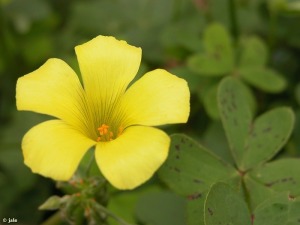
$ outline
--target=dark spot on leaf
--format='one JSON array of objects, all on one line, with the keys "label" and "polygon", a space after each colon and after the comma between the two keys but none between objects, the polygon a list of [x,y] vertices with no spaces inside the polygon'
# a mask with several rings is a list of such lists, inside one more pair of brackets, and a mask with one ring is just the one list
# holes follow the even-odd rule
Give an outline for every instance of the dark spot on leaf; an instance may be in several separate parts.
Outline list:
[{"label": "dark spot on leaf", "polygon": [[255,216],[254,214],[251,214],[251,224],[254,224]]},{"label": "dark spot on leaf", "polygon": [[262,130],[263,133],[267,133],[271,131],[273,129],[270,127],[268,127]]},{"label": "dark spot on leaf", "polygon": [[202,184],[204,182],[198,179],[193,179],[194,184],[195,183]]},{"label": "dark spot on leaf", "polygon": [[283,182],[290,182],[295,183],[295,180],[291,177],[287,177],[289,178],[284,178],[280,180]]},{"label": "dark spot on leaf", "polygon": [[266,182],[265,186],[270,187],[271,187],[275,184],[279,182],[278,181],[275,181],[267,183]]},{"label": "dark spot on leaf", "polygon": [[288,199],[292,201],[293,200],[295,199],[295,196],[291,195],[290,196],[289,194]]},{"label": "dark spot on leaf", "polygon": [[254,139],[257,135],[254,131],[251,135]]},{"label": "dark spot on leaf", "polygon": [[174,171],[178,172],[179,174],[181,171],[179,168],[175,167],[174,166]]},{"label": "dark spot on leaf", "polygon": [[180,148],[179,144],[176,144],[175,147],[176,150],[180,150]]},{"label": "dark spot on leaf", "polygon": [[270,187],[279,183],[284,183],[289,182],[293,184],[296,184],[295,180],[291,177],[286,177],[288,178],[283,178],[270,182],[265,184],[265,186]]},{"label": "dark spot on leaf", "polygon": [[211,217],[213,214],[213,210],[209,208],[208,207],[208,211]]},{"label": "dark spot on leaf", "polygon": [[181,138],[181,142],[184,143],[185,143],[186,140],[183,138]]},{"label": "dark spot on leaf", "polygon": [[174,156],[177,158],[175,159],[179,159],[180,158],[179,155]]},{"label": "dark spot on leaf", "polygon": [[194,200],[202,197],[202,194],[200,193],[194,193],[192,194],[187,196],[188,200]]}]

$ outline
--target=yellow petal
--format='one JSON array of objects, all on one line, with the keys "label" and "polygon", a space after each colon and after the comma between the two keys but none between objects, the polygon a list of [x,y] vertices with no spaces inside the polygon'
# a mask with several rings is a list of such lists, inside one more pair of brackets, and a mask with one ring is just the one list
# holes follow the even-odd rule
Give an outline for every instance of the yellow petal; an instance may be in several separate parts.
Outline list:
[{"label": "yellow petal", "polygon": [[132,189],[148,180],[167,158],[170,141],[169,137],[162,131],[155,128],[138,126],[134,126],[126,129],[121,136],[114,140],[109,142],[99,142],[96,146],[95,157],[96,155],[96,161],[106,179],[118,189]]},{"label": "yellow petal", "polygon": [[69,180],[74,173],[80,161],[89,148],[93,146],[95,142],[85,137],[79,132],[60,120],[49,120],[51,121],[44,122],[34,127],[25,134],[22,143],[22,147],[25,163],[33,172],[58,180]]},{"label": "yellow petal", "polygon": [[99,126],[101,121],[103,122],[107,122],[120,95],[123,94],[127,86],[137,73],[140,64],[141,56],[141,49],[127,44],[125,41],[116,40],[114,37],[98,36],[90,41],[76,47],[75,49],[79,63],[80,68],[82,75],[85,91],[87,95],[90,106],[94,108],[96,115],[94,119],[96,124]]},{"label": "yellow petal", "polygon": [[122,100],[120,110],[127,112],[124,118],[122,119],[124,127],[135,124],[138,124],[152,126],[174,123],[183,123],[187,121],[190,110],[190,94],[187,83],[186,81],[173,75],[162,69],[157,69],[146,74],[129,88],[126,92]]},{"label": "yellow petal", "polygon": [[84,119],[85,102],[83,89],[79,80],[75,73],[64,61],[57,59],[50,59],[38,69],[18,79],[16,90],[16,101],[18,110],[28,110],[53,116],[61,119],[85,132],[87,132],[85,123],[88,121]]}]

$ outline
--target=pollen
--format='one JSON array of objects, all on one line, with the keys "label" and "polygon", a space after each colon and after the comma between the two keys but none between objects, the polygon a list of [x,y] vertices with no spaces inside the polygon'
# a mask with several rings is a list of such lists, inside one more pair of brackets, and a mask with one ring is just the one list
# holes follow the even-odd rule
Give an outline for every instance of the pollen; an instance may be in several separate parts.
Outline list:
[{"label": "pollen", "polygon": [[99,131],[99,135],[97,139],[97,142],[102,141],[102,142],[111,141],[118,137],[122,134],[123,130],[123,128],[121,127],[116,131],[118,132],[114,132],[118,135],[114,135],[114,133],[110,127],[111,126],[105,125],[107,124],[102,124],[97,130]]}]

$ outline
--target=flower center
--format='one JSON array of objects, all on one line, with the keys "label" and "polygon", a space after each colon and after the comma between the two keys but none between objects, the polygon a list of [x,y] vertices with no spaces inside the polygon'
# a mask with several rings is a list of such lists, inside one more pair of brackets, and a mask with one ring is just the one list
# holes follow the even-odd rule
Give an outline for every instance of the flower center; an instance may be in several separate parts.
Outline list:
[{"label": "flower center", "polygon": [[123,128],[121,127],[119,127],[118,131],[114,133],[110,128],[111,127],[105,124],[102,124],[97,130],[99,131],[99,135],[97,139],[97,142],[101,141],[102,142],[112,141],[113,140],[121,135],[123,131]]}]

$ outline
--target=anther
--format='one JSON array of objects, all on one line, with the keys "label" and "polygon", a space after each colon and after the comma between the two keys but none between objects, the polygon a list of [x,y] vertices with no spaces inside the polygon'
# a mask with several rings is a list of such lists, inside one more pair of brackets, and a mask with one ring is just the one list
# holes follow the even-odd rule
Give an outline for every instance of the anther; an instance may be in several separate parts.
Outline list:
[{"label": "anther", "polygon": [[97,142],[102,141],[111,141],[118,137],[122,134],[123,130],[122,126],[121,128],[120,126],[117,131],[117,135],[113,135],[115,134],[109,129],[111,127],[105,124],[103,124],[97,129],[99,132],[99,137],[97,137]]}]

